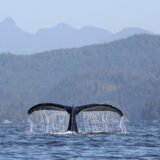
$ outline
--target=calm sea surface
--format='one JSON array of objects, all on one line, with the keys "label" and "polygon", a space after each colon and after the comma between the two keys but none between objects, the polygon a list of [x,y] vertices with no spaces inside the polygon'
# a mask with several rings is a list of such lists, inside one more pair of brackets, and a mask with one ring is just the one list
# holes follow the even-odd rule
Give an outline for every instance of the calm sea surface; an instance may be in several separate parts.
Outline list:
[{"label": "calm sea surface", "polygon": [[28,131],[28,126],[23,124],[23,125],[18,124],[16,125],[0,125],[0,160],[20,160],[18,159],[27,160],[39,160],[62,159],[84,159],[84,160],[88,159],[92,160],[97,159],[118,159],[123,160],[127,159],[142,160],[160,160],[160,124],[131,125],[127,125],[127,133],[114,133],[92,134],[70,134],[60,135],[44,134],[40,133],[36,134],[30,133]]}]

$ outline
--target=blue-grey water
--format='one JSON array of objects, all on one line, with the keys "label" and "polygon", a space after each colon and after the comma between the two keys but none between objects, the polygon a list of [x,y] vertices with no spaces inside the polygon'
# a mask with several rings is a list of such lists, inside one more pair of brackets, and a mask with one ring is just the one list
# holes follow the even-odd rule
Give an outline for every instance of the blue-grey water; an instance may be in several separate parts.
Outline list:
[{"label": "blue-grey water", "polygon": [[143,160],[160,160],[160,124],[139,124],[135,125],[131,124],[127,124],[127,133],[115,132],[111,133],[91,134],[59,134],[59,135],[39,133],[30,133],[29,128],[27,124],[13,124],[11,125],[0,125],[0,160],[26,160],[30,159],[35,160],[65,159],[71,160],[74,159],[88,159],[92,160],[96,159],[118,159],[123,160],[127,159],[138,160],[136,159]]}]

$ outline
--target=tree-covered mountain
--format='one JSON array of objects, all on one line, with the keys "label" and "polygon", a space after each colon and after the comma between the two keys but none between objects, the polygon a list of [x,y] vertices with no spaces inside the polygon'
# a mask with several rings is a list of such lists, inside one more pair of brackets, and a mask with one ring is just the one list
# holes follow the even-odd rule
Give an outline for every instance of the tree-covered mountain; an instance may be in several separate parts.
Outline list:
[{"label": "tree-covered mountain", "polygon": [[[129,38],[104,44],[87,46],[79,48],[55,50],[27,56],[7,54],[5,53],[0,55],[0,121],[7,119],[12,120],[10,121],[26,120],[27,114],[27,110],[33,105],[43,102],[51,102],[60,103],[68,105],[78,105],[90,103],[110,103],[122,109],[129,120],[151,120],[155,117],[159,118],[159,110],[154,108],[160,107],[152,104],[159,104],[160,86],[160,36],[152,35],[138,35]],[[153,109],[154,111],[151,115],[149,112]]]},{"label": "tree-covered mountain", "polygon": [[111,32],[101,28],[93,27],[86,26],[79,29],[76,29],[66,24],[62,23],[50,28],[44,28],[35,33],[29,33],[24,31],[17,26],[13,19],[8,17],[8,18],[4,19],[4,21],[0,22],[0,51],[7,52],[11,52],[17,54],[29,54],[39,52],[56,49],[65,48],[69,48],[78,47],[86,45],[96,44],[101,43],[108,42],[123,38],[137,34],[145,33],[149,33],[149,31],[137,28],[128,28],[116,33]]}]

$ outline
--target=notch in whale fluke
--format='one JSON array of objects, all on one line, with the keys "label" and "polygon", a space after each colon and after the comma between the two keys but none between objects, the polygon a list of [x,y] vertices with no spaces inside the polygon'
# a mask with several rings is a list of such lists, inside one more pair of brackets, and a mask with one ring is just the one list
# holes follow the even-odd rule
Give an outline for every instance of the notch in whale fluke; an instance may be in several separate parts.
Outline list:
[{"label": "notch in whale fluke", "polygon": [[68,127],[67,131],[79,132],[78,131],[76,120],[76,116],[80,113],[79,112],[98,111],[109,111],[114,112],[118,114],[122,117],[123,116],[123,112],[119,109],[111,105],[107,104],[91,104],[80,106],[75,107],[67,106],[59,104],[53,103],[40,103],[42,104],[38,104],[32,107],[28,110],[28,113],[29,115],[33,113],[31,112],[42,110],[51,110],[60,111],[64,111],[68,112],[69,116],[70,115]]}]

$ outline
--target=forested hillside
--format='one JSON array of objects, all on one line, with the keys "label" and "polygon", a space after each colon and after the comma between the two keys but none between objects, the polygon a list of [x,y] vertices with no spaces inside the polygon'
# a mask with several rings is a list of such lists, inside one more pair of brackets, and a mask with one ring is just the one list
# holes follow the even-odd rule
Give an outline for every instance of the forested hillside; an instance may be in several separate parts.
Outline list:
[{"label": "forested hillside", "polygon": [[[55,50],[27,56],[18,56],[7,53],[2,53],[0,56],[0,120],[1,122],[6,119],[16,122],[17,121],[25,121],[27,116],[27,110],[33,105],[43,102],[54,102],[69,105],[78,105],[90,103],[110,103],[122,109],[129,120],[149,120],[160,119],[159,101],[160,91],[160,36],[150,35],[138,35],[129,38],[106,44],[87,46],[79,48]],[[153,108],[154,112],[150,113]]]}]

